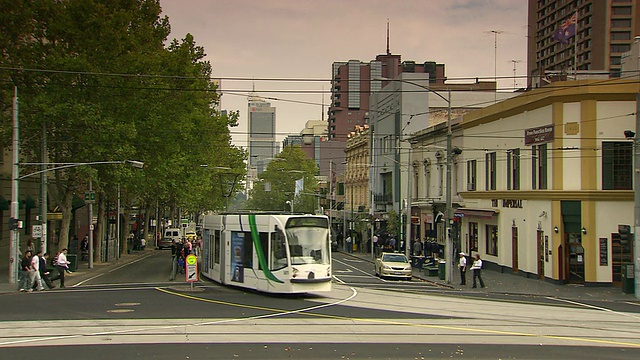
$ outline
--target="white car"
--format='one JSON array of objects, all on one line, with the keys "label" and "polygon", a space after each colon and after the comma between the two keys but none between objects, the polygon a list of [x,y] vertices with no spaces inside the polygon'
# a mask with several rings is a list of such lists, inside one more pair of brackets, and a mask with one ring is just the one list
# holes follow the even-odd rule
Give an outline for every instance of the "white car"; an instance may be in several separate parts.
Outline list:
[{"label": "white car", "polygon": [[411,264],[405,255],[400,253],[382,253],[380,257],[375,260],[375,275],[382,277],[405,278],[410,281],[412,277],[412,269]]}]

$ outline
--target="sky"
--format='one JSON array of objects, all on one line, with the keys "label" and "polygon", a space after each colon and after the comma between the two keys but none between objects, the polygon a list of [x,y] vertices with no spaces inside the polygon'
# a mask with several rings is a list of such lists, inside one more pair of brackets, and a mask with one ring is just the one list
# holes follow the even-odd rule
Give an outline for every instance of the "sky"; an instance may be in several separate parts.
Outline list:
[{"label": "sky", "polygon": [[387,21],[389,25],[389,51],[400,56],[403,61],[411,60],[420,63],[430,60],[445,65],[446,76],[453,81],[470,82],[477,77],[486,80],[497,78],[499,89],[509,91],[516,87],[525,87],[526,62],[527,0],[160,0],[164,15],[168,16],[172,31],[168,39],[183,39],[187,33],[193,35],[197,46],[203,46],[213,70],[213,76],[221,79],[222,109],[240,112],[239,126],[230,129],[234,145],[247,147],[247,96],[252,90],[276,107],[276,138],[279,143],[286,135],[299,134],[308,120],[327,120],[326,109],[330,101],[330,83],[333,62],[356,59],[365,62],[373,61],[377,55],[387,53]]}]

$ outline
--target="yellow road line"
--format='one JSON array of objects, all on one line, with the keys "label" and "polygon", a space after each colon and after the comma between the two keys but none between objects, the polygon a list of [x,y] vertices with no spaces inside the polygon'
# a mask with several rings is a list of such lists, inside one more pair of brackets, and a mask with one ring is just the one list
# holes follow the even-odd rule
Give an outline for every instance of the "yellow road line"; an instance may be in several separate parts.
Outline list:
[{"label": "yellow road line", "polygon": [[[300,313],[311,317],[326,318],[340,320],[346,320],[356,322],[362,322],[416,327],[423,328],[451,330],[475,333],[528,337],[562,340],[623,346],[634,347],[640,348],[640,344],[619,341],[594,339],[566,336],[548,335],[544,335],[529,333],[494,330],[444,325],[439,325],[419,324],[388,320],[378,319],[358,318],[334,315],[312,313],[306,312],[310,309],[303,309]],[[276,313],[283,314],[296,313],[296,311],[243,304],[233,303],[219,300],[207,299],[185,294],[174,292],[160,287],[155,289],[168,294],[193,300],[255,310],[270,311]]]}]

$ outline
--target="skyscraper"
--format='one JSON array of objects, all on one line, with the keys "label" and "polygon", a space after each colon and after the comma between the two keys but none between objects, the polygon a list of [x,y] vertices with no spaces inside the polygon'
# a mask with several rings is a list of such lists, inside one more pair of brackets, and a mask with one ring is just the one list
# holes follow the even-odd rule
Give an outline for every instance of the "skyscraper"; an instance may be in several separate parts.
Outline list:
[{"label": "skyscraper", "polygon": [[415,61],[409,61],[401,62],[401,56],[390,54],[388,48],[386,54],[377,55],[375,60],[367,63],[356,60],[350,60],[346,62],[334,62],[332,68],[332,93],[328,119],[328,137],[330,141],[347,142],[347,134],[366,124],[369,117],[369,98],[372,92],[379,91],[382,87],[381,78],[393,79],[401,73],[407,72],[412,73],[428,73],[432,85],[445,83],[445,71],[444,64],[437,64],[433,62],[416,63]]},{"label": "skyscraper", "polygon": [[276,115],[276,108],[256,95],[252,94],[248,100],[248,130],[249,158],[249,166],[254,167],[260,162],[273,158],[276,153],[276,141],[275,137]]},{"label": "skyscraper", "polygon": [[621,55],[630,50],[634,37],[640,33],[640,10],[638,6],[639,0],[529,0],[528,19],[528,50],[527,65],[530,87],[538,87],[549,71],[569,75],[582,72],[600,73],[610,77],[620,77]]}]

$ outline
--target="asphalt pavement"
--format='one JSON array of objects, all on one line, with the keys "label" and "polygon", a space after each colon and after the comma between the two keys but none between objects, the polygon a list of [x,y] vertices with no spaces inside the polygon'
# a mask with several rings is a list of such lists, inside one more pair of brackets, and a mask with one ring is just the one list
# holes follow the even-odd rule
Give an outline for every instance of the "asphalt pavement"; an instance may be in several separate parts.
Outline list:
[{"label": "asphalt pavement", "polygon": [[[76,270],[70,274],[68,272],[65,276],[65,287],[72,287],[86,280],[135,260],[141,257],[151,255],[154,250],[152,249],[148,249],[143,251],[133,251],[129,254],[122,255],[118,260],[102,263],[94,262],[92,269],[89,269],[87,261],[79,261]],[[8,269],[5,267],[0,275],[0,294],[18,292],[18,279],[16,279],[16,284],[10,284]],[[63,291],[66,289],[60,289],[58,279],[53,282],[56,287],[53,289],[44,291]]]},{"label": "asphalt pavement", "polygon": [[[437,275],[432,276],[422,269],[413,268],[413,277],[450,290],[484,293],[525,295],[554,297],[566,299],[610,301],[623,301],[632,302],[640,305],[640,299],[636,298],[634,294],[625,294],[620,287],[609,286],[599,287],[570,284],[557,285],[548,281],[525,277],[515,273],[495,271],[490,269],[482,269],[482,277],[485,283],[485,288],[472,288],[472,272],[466,272],[466,285],[460,285],[460,272],[455,269],[452,283],[448,283]],[[120,259],[107,263],[94,263],[93,269],[89,269],[86,261],[80,262],[75,272],[71,274],[66,274],[65,281],[67,287],[71,287],[99,274],[127,263],[160,250],[148,249],[144,251],[133,251],[129,254],[123,255]],[[8,271],[6,267],[0,275],[0,293],[7,293],[18,292],[17,284],[8,284]],[[351,256],[373,263],[372,255],[365,253],[344,253]],[[56,288],[51,291],[64,291],[63,289]],[[53,282],[58,286],[58,281]]]},{"label": "asphalt pavement", "polygon": [[[448,283],[437,275],[430,276],[424,269],[413,268],[413,277],[451,290],[483,293],[510,294],[553,297],[566,299],[610,301],[624,301],[633,302],[640,305],[640,299],[636,298],[634,294],[625,294],[620,287],[608,286],[599,287],[593,286],[586,286],[578,284],[564,284],[560,285],[535,278],[529,278],[516,273],[495,271],[490,269],[482,269],[481,274],[486,288],[477,287],[472,289],[473,277],[472,271],[468,271],[466,275],[466,285],[460,285],[460,274],[456,266],[453,276],[452,282]],[[374,263],[370,253],[355,253],[344,253],[368,261]]]}]

